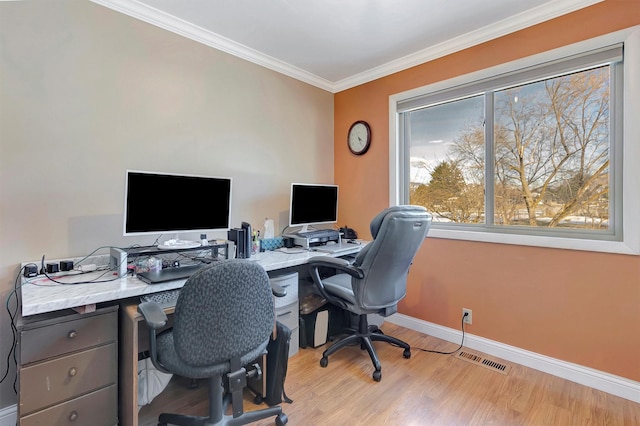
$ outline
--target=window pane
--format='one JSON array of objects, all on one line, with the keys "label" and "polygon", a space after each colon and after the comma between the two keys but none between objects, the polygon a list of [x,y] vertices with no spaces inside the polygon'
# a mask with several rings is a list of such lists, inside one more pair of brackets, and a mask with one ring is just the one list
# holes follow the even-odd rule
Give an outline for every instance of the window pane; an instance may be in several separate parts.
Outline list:
[{"label": "window pane", "polygon": [[606,66],[495,92],[494,152],[495,156],[494,185],[494,220],[496,225],[609,230],[609,66]]},{"label": "window pane", "polygon": [[485,161],[484,126],[484,94],[473,97],[427,107],[406,113],[408,146],[410,159],[409,176],[409,203],[424,206],[433,214],[434,222],[484,223],[484,165]]}]

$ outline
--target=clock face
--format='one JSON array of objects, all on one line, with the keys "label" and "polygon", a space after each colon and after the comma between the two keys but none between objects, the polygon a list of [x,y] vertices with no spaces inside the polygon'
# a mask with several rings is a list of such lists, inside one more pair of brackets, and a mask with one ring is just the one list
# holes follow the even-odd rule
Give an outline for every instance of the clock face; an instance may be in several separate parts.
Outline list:
[{"label": "clock face", "polygon": [[363,121],[356,121],[351,127],[348,134],[348,146],[350,150],[353,154],[360,155],[365,153],[368,149],[370,145],[371,137],[371,133],[369,125]]}]

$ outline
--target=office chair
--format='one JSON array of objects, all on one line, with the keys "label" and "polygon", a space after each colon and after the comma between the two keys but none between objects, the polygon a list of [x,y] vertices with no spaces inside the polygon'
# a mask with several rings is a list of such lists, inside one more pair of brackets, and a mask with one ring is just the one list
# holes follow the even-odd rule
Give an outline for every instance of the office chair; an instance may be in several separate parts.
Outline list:
[{"label": "office chair", "polygon": [[[404,348],[403,356],[409,359],[411,355],[410,345],[394,337],[385,335],[375,326],[369,326],[367,314],[379,314],[385,317],[397,312],[397,303],[406,296],[406,281],[410,266],[417,251],[426,237],[431,224],[432,216],[421,206],[404,205],[387,208],[376,216],[369,224],[373,240],[359,252],[352,264],[345,259],[326,257],[314,257],[309,260],[313,280],[321,295],[329,302],[347,311],[358,320],[357,329],[350,330],[352,334],[339,340],[325,351],[320,361],[320,365],[325,368],[328,364],[328,357],[341,348],[355,344],[367,350],[375,368],[373,375],[375,381],[381,381],[381,364],[371,341],[383,341]],[[338,273],[327,277],[321,277],[321,268],[328,268]]]},{"label": "office chair", "polygon": [[[259,374],[253,369],[248,373],[244,367],[262,356],[265,351],[275,324],[274,304],[268,275],[262,267],[248,260],[240,259],[232,259],[215,262],[192,275],[186,282],[180,292],[176,303],[173,328],[158,333],[168,320],[161,307],[154,302],[143,302],[137,307],[150,329],[150,348],[152,363],[161,371],[195,379],[207,378],[209,382],[209,412],[207,417],[201,417],[164,413],[159,415],[158,426],[170,424],[189,426],[202,425],[242,425],[273,416],[277,425],[285,425],[288,419],[279,406],[243,413],[243,389],[247,383],[247,378]],[[232,415],[227,415],[226,410],[230,401],[232,405]]]}]

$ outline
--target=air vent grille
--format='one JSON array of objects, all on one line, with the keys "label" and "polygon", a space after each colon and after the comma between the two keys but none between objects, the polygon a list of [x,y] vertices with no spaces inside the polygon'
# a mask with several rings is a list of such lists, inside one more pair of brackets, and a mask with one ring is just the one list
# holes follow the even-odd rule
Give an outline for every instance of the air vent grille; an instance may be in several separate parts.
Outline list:
[{"label": "air vent grille", "polygon": [[468,351],[460,351],[454,356],[457,358],[462,360],[467,361],[472,363],[506,375],[510,370],[512,367],[505,363],[495,361],[487,358],[481,355],[472,353]]}]

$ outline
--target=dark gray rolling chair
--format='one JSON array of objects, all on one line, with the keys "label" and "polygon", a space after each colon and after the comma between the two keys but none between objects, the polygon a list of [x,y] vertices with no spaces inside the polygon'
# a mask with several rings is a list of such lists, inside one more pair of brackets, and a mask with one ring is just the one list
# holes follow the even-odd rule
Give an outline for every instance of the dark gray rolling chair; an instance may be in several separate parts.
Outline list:
[{"label": "dark gray rolling chair", "polygon": [[[161,371],[195,379],[209,378],[209,417],[199,417],[164,413],[159,416],[158,425],[242,425],[273,416],[277,425],[287,424],[287,418],[279,406],[243,413],[243,389],[247,383],[247,376],[255,373],[246,371],[244,367],[260,357],[265,351],[275,324],[274,302],[268,275],[262,267],[248,260],[234,259],[215,262],[192,275],[183,286],[176,304],[173,328],[162,332],[156,332],[166,324],[167,317],[156,302],[144,302],[137,307],[144,317],[150,330],[150,348],[152,363]],[[226,415],[228,402],[232,403],[232,415]]]},{"label": "dark gray rolling chair", "polygon": [[[349,312],[358,319],[358,329],[335,343],[324,352],[319,365],[323,367],[328,366],[328,356],[346,346],[357,344],[363,349],[367,350],[375,368],[373,375],[375,381],[381,381],[381,364],[371,341],[384,341],[404,348],[403,356],[409,359],[411,355],[410,345],[396,338],[384,334],[375,326],[369,326],[367,314],[379,314],[385,317],[397,312],[397,303],[406,296],[406,282],[409,268],[431,225],[432,216],[421,206],[404,205],[387,208],[375,217],[369,224],[373,240],[361,250],[351,264],[345,259],[326,257],[315,257],[310,260],[312,278],[321,295],[329,302]],[[327,267],[335,269],[338,273],[322,279],[320,270]]]}]

